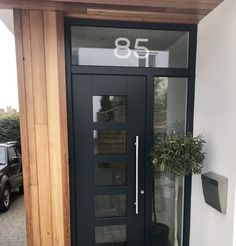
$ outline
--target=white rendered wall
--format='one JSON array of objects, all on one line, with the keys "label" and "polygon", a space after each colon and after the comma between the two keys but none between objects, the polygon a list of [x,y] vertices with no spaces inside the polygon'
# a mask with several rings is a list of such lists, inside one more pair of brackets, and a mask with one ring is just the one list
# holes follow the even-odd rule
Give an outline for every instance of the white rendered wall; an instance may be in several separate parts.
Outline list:
[{"label": "white rendered wall", "polygon": [[192,197],[190,246],[236,246],[234,239],[235,203],[236,162],[236,0],[226,0],[204,19],[199,23],[196,79],[195,107],[194,128],[194,135],[203,134],[207,142],[207,158],[204,171],[212,171],[222,175],[228,177],[229,181],[228,188],[228,202],[227,213],[223,215],[204,203],[200,176],[193,177]]},{"label": "white rendered wall", "polygon": [[13,21],[13,10],[9,10],[1,9],[0,12],[0,108],[6,108],[6,106],[11,106],[16,109],[18,109],[18,101],[17,80],[16,57],[15,48],[14,28]]}]

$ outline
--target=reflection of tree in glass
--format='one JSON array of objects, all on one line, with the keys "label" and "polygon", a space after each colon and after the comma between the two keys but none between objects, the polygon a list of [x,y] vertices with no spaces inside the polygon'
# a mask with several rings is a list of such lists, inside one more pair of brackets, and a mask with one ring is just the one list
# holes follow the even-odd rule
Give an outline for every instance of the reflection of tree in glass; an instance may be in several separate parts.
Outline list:
[{"label": "reflection of tree in glass", "polygon": [[103,114],[103,118],[105,115],[105,119],[100,120],[103,121],[109,121],[113,120],[112,104],[110,100],[110,96],[102,96],[100,100],[101,109],[98,111],[106,114]]},{"label": "reflection of tree in glass", "polygon": [[168,78],[164,77],[155,77],[154,86],[154,124],[155,138],[162,135],[166,132],[167,110],[167,100],[168,82]]},{"label": "reflection of tree in glass", "polygon": [[167,96],[168,82],[168,78],[162,77],[156,77],[155,80],[155,87],[154,91],[155,97],[155,109],[158,110],[166,110],[167,108]]},{"label": "reflection of tree in glass", "polygon": [[167,110],[168,104],[167,106],[168,88],[168,78],[166,77],[157,77],[155,78],[154,87],[154,121],[155,137],[157,138],[165,135],[165,133],[174,132],[178,135],[184,135],[185,133],[185,120],[172,122],[171,123],[167,125]]},{"label": "reflection of tree in glass", "polygon": [[126,97],[122,96],[114,96],[116,97],[111,97],[113,98],[112,102],[111,102],[113,107],[122,106],[120,105],[125,105],[126,103]]},{"label": "reflection of tree in glass", "polygon": [[126,118],[126,97],[124,96],[101,96],[100,101],[100,109],[97,115],[98,119],[98,121],[109,122],[107,121],[125,122]]},{"label": "reflection of tree in glass", "polygon": [[126,97],[124,96],[114,96],[113,98],[112,96],[112,101],[111,101],[113,109],[114,119],[115,121],[120,122],[125,122],[126,120]]},{"label": "reflection of tree in glass", "polygon": [[126,120],[126,97],[124,96],[114,96],[112,102],[113,109],[114,113],[114,120],[118,122],[125,122]]},{"label": "reflection of tree in glass", "polygon": [[176,135],[181,136],[185,135],[186,130],[185,127],[185,120],[181,120],[183,121],[176,121],[166,128],[168,128],[168,133],[173,133],[174,131]]}]

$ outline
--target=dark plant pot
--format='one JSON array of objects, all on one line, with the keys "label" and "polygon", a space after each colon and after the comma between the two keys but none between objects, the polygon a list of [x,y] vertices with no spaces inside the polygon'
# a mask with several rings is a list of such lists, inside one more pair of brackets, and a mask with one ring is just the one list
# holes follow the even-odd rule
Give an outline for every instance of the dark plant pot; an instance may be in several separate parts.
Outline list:
[{"label": "dark plant pot", "polygon": [[158,224],[153,224],[152,229],[152,246],[169,246],[169,227],[167,225],[160,223],[156,223]]}]

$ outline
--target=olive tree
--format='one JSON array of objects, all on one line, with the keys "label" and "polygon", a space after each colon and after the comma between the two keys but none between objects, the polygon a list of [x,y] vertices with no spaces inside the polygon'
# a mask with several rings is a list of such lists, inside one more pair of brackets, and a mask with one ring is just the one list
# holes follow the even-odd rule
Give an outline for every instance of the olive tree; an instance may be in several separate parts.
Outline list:
[{"label": "olive tree", "polygon": [[193,137],[191,134],[188,134],[180,136],[175,133],[169,134],[158,137],[154,146],[150,154],[153,167],[157,167],[161,171],[170,173],[175,175],[175,219],[174,242],[174,246],[178,246],[179,245],[177,237],[178,226],[177,219],[178,191],[179,183],[179,177],[196,174],[200,174],[202,170],[205,157],[205,153],[203,151],[203,147],[205,143],[202,136]]}]

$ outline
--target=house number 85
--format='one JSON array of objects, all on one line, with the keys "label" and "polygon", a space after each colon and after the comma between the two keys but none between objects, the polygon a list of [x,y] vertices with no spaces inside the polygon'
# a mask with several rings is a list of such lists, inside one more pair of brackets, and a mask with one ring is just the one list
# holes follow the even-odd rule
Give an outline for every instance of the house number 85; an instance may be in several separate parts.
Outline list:
[{"label": "house number 85", "polygon": [[[131,52],[130,45],[131,43],[129,39],[122,37],[115,39],[115,44],[116,48],[114,50],[114,55],[119,58],[124,59],[128,58],[131,56]],[[141,43],[148,42],[149,40],[145,38],[137,38],[135,41],[134,49],[135,49],[134,53],[135,57],[140,58],[147,58],[149,55],[149,49],[146,47],[139,44]]]}]

